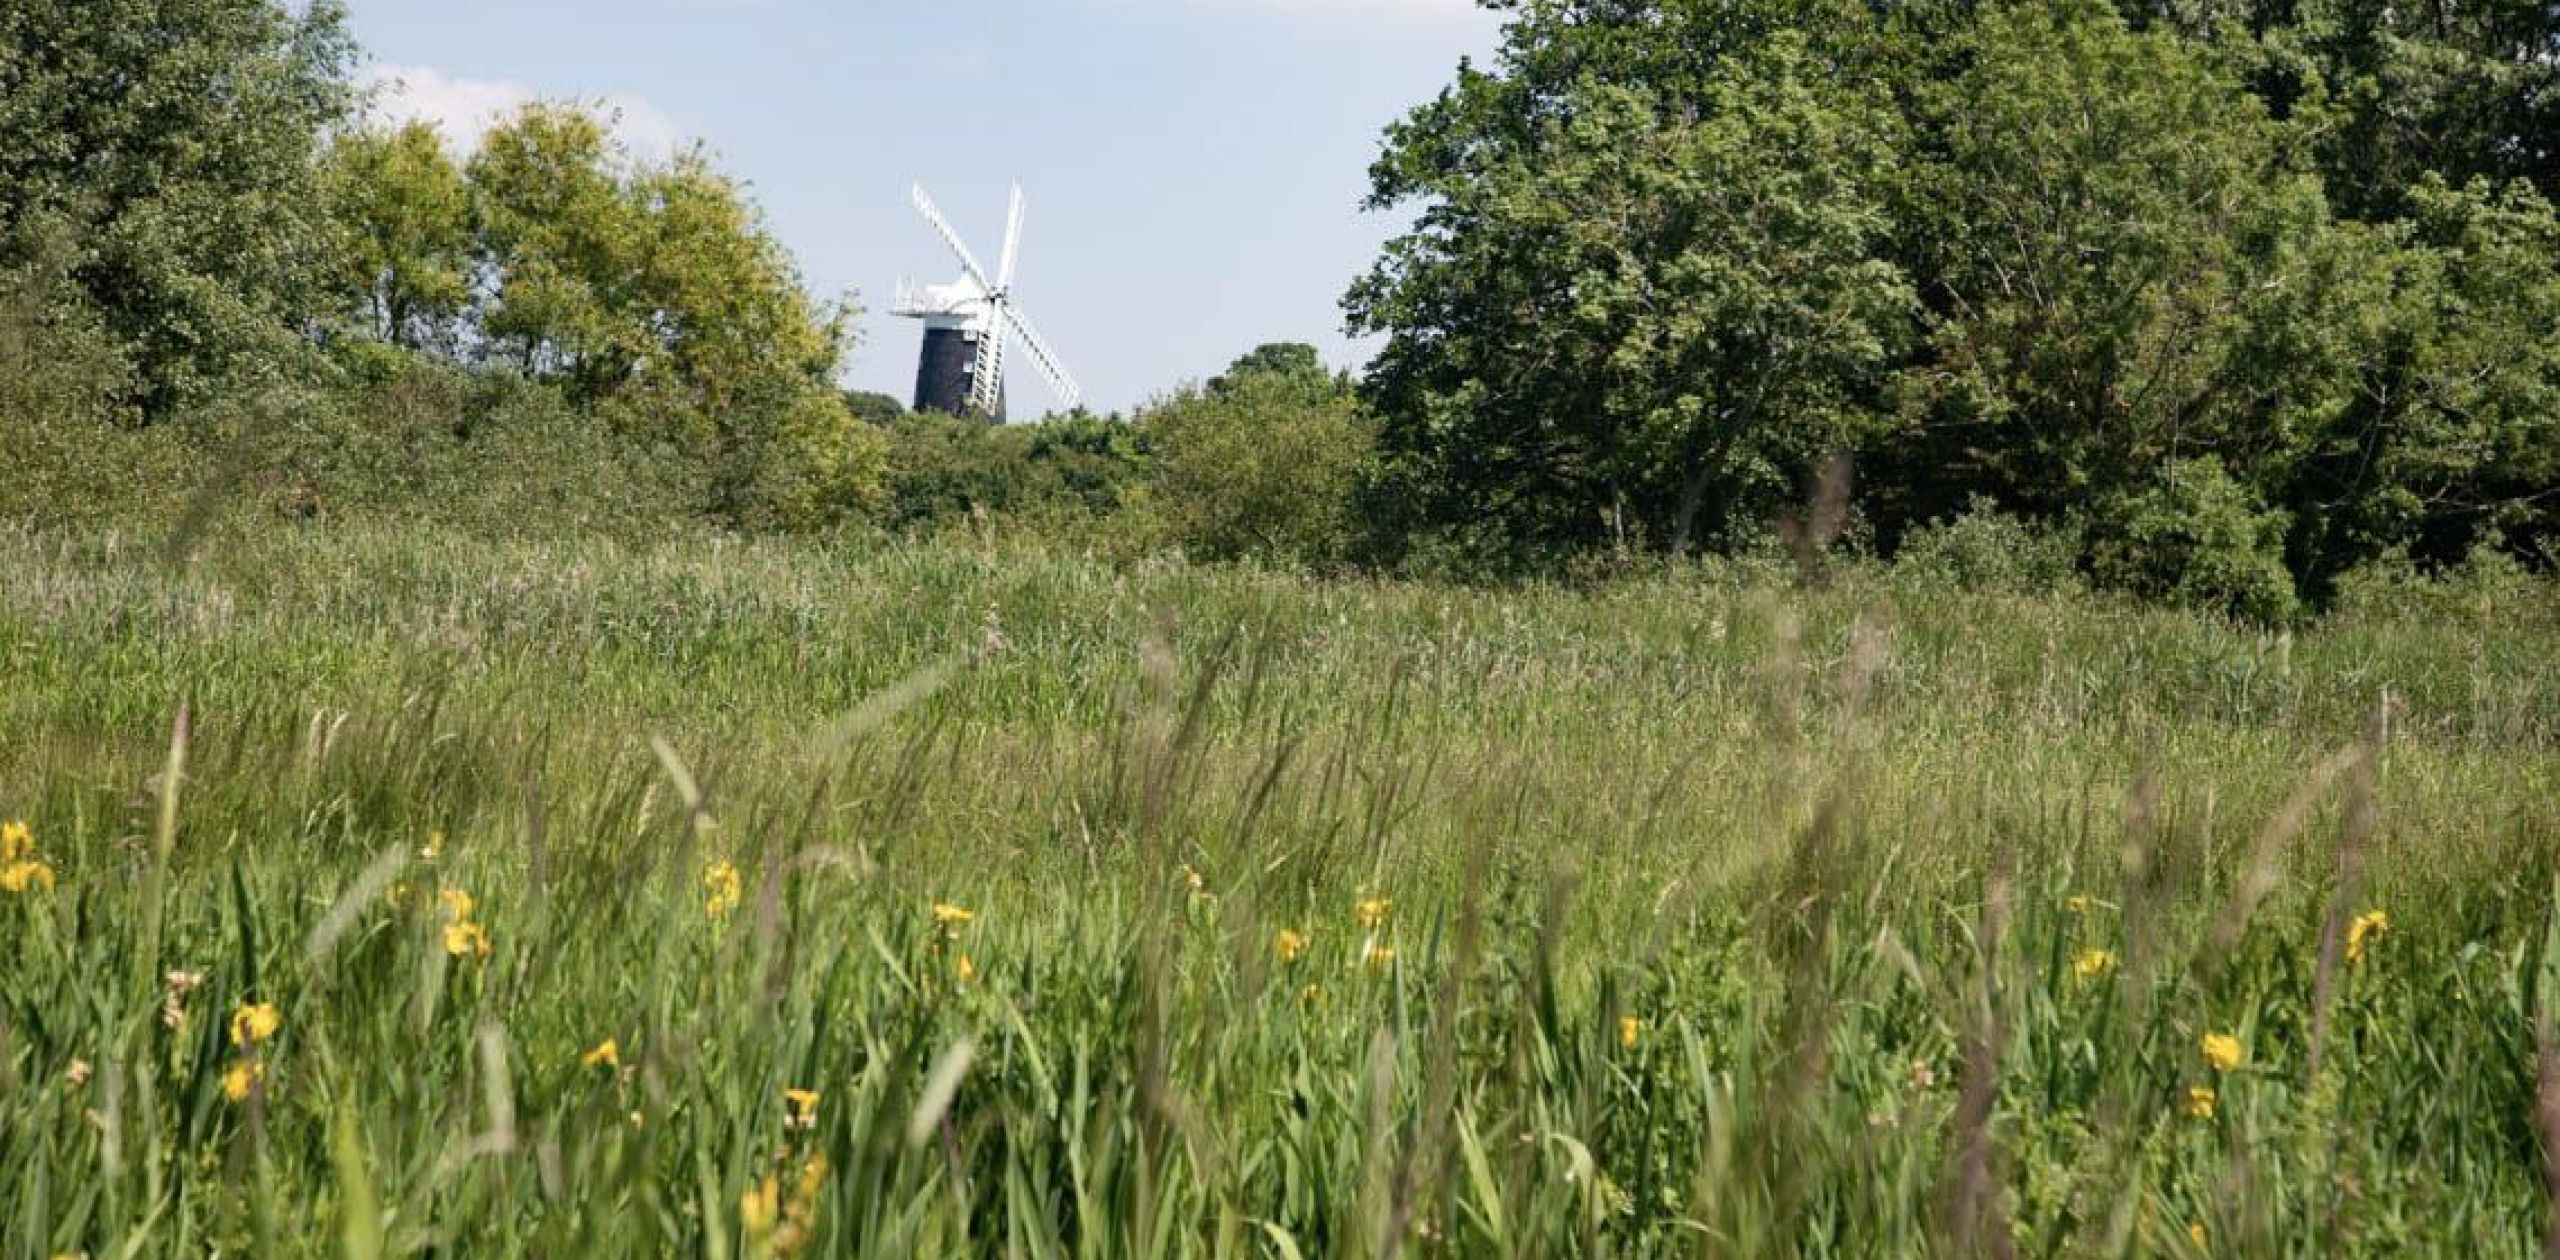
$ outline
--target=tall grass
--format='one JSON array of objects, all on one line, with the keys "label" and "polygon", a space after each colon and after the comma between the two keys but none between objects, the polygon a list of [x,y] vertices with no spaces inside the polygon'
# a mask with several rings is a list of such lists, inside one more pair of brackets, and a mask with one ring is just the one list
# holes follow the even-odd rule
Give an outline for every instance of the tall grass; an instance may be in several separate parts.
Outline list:
[{"label": "tall grass", "polygon": [[355,530],[232,543],[182,572],[103,540],[0,539],[0,818],[24,819],[54,884],[0,897],[0,1249],[27,1255],[1708,1255],[2530,1254],[2545,1228],[2536,1090],[2560,820],[2560,623],[2532,589],[2425,617],[2364,613],[2287,639],[2085,596],[1992,597],[1852,567],[1815,592],[1739,567],[1584,588],[1452,589],[1092,561],[1069,553],[926,544],[857,554],[708,541],[645,551]]}]

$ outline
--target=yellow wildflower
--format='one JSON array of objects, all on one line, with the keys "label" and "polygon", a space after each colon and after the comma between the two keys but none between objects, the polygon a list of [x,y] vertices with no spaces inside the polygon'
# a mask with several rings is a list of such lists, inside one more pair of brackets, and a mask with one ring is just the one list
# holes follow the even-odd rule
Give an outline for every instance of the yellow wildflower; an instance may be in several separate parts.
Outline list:
[{"label": "yellow wildflower", "polygon": [[2209,1247],[2208,1236],[2205,1226],[2200,1223],[2191,1223],[2188,1232],[2192,1244],[2199,1249],[2205,1249]]},{"label": "yellow wildflower", "polygon": [[759,1246],[773,1233],[779,1217],[779,1185],[776,1177],[768,1175],[759,1184],[742,1195],[739,1209],[741,1222],[751,1242]]},{"label": "yellow wildflower", "polygon": [[703,871],[701,880],[705,895],[705,909],[708,916],[715,920],[723,918],[743,903],[743,881],[737,866],[723,858],[710,862]]},{"label": "yellow wildflower", "polygon": [[243,1004],[236,1008],[229,1025],[230,1039],[233,1045],[244,1048],[270,1039],[280,1030],[282,1019],[279,1009],[271,1003]]},{"label": "yellow wildflower", "polygon": [[2210,1119],[2215,1116],[2218,1099],[2217,1091],[2212,1086],[2191,1086],[2187,1092],[2185,1111],[2188,1116],[2200,1119]]},{"label": "yellow wildflower", "polygon": [[1392,964],[1396,951],[1390,946],[1372,942],[1367,947],[1364,953],[1363,962],[1371,971],[1384,971]]},{"label": "yellow wildflower", "polygon": [[1314,983],[1310,983],[1303,986],[1299,994],[1299,999],[1302,1004],[1311,1005],[1321,1005],[1324,1000],[1324,994],[1320,986]]},{"label": "yellow wildflower", "polygon": [[963,984],[972,983],[976,977],[978,971],[968,954],[963,953],[958,956],[955,966],[955,970],[958,980]]},{"label": "yellow wildflower", "polygon": [[22,894],[35,887],[50,893],[55,886],[55,874],[52,867],[36,857],[31,829],[24,821],[13,820],[0,825],[0,890],[12,894]]},{"label": "yellow wildflower", "polygon": [[440,888],[436,899],[450,922],[459,923],[470,920],[476,906],[476,901],[467,891],[456,888]]},{"label": "yellow wildflower", "polygon": [[1620,1016],[1618,1027],[1619,1042],[1623,1050],[1631,1050],[1635,1048],[1643,1030],[1643,1021],[1636,1016],[1630,1014]]},{"label": "yellow wildflower", "polygon": [[42,861],[30,858],[9,862],[0,866],[0,890],[13,894],[23,894],[34,886],[50,893],[55,886],[54,870]]},{"label": "yellow wildflower", "polygon": [[492,944],[484,928],[476,922],[461,921],[446,924],[442,930],[443,947],[448,954],[455,957],[470,956],[485,960],[492,953]]},{"label": "yellow wildflower", "polygon": [[784,1093],[786,1104],[786,1127],[794,1129],[810,1129],[816,1127],[817,1111],[821,1096],[819,1091],[801,1088],[785,1088]]},{"label": "yellow wildflower", "polygon": [[2214,1071],[2227,1072],[2238,1067],[2245,1060],[2245,1049],[2237,1038],[2226,1034],[2208,1033],[2201,1039],[2200,1048],[2205,1061]]},{"label": "yellow wildflower", "polygon": [[956,904],[936,902],[932,908],[932,917],[937,924],[948,929],[967,925],[973,921],[975,916],[973,912]]},{"label": "yellow wildflower", "polygon": [[2350,924],[2347,941],[2347,957],[2350,963],[2360,965],[2364,960],[2370,942],[2388,933],[2392,929],[2387,911],[2377,908],[2358,915]]},{"label": "yellow wildflower", "polygon": [[255,1086],[265,1076],[265,1065],[261,1062],[243,1059],[227,1070],[221,1079],[221,1089],[226,1099],[234,1103],[246,1101]]},{"label": "yellow wildflower", "polygon": [[2113,967],[2116,960],[2110,951],[2092,948],[2080,952],[2074,960],[2074,972],[2079,979],[2090,980],[2105,976]]},{"label": "yellow wildflower", "polygon": [[582,1068],[592,1069],[600,1066],[619,1069],[620,1063],[617,1040],[609,1037],[595,1047],[581,1055],[580,1064]]},{"label": "yellow wildflower", "polygon": [[1391,900],[1386,898],[1372,898],[1359,901],[1355,907],[1355,916],[1360,925],[1367,929],[1374,930],[1383,925],[1387,918],[1392,906]]},{"label": "yellow wildflower", "polygon": [[2091,907],[2093,901],[2087,894],[2075,894],[2066,898],[2064,903],[2066,908],[2073,914],[2086,914]]},{"label": "yellow wildflower", "polygon": [[1307,941],[1305,936],[1296,930],[1283,928],[1274,937],[1274,952],[1282,964],[1293,964],[1303,954]]}]

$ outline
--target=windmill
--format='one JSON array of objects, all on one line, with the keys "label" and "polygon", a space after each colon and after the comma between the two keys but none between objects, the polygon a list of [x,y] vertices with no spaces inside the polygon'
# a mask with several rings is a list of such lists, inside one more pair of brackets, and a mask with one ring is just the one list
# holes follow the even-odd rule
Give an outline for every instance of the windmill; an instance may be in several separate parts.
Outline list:
[{"label": "windmill", "polygon": [[900,282],[891,313],[924,321],[914,408],[975,415],[1000,424],[1005,412],[1004,370],[1008,341],[1015,336],[1051,389],[1060,409],[1073,410],[1080,402],[1079,387],[1015,302],[1012,293],[1025,203],[1019,186],[1012,189],[998,274],[992,279],[920,185],[912,188],[913,203],[962,265],[963,275],[951,284],[919,287]]}]

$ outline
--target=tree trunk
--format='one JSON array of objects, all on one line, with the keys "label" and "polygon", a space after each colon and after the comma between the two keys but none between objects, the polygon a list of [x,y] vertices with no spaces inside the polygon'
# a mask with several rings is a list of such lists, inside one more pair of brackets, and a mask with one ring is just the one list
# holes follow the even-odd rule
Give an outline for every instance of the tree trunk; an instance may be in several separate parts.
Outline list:
[{"label": "tree trunk", "polygon": [[1684,478],[1677,506],[1670,551],[1674,557],[1686,556],[1690,548],[1696,520],[1711,473],[1711,465],[1704,458],[1698,458]]}]

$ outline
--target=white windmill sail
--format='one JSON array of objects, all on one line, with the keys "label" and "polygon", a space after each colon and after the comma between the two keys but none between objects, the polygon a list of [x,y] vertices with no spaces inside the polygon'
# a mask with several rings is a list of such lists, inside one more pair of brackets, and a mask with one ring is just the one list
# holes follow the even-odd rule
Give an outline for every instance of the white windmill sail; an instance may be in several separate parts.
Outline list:
[{"label": "white windmill sail", "polygon": [[990,419],[1003,415],[1005,362],[1012,341],[1018,337],[1037,371],[1050,386],[1059,410],[1075,410],[1081,403],[1081,389],[1014,299],[1013,286],[1019,257],[1025,202],[1019,186],[1012,187],[997,272],[992,278],[920,184],[912,189],[913,204],[962,266],[962,277],[951,285],[900,288],[893,312],[927,321],[926,345],[920,360],[917,404],[920,408],[960,403],[962,399],[947,397],[958,344],[967,346],[965,408]]}]

